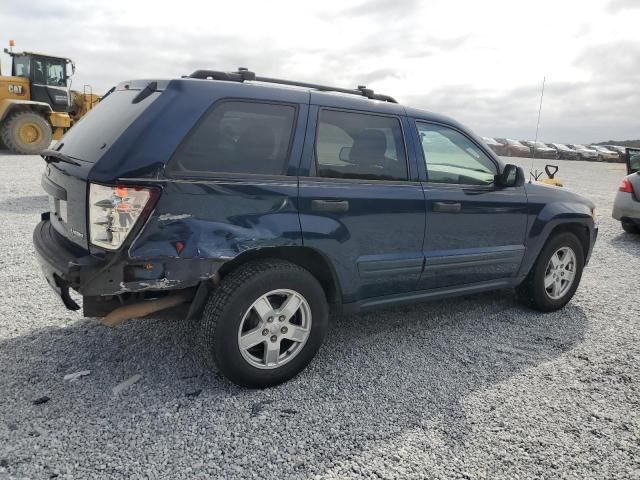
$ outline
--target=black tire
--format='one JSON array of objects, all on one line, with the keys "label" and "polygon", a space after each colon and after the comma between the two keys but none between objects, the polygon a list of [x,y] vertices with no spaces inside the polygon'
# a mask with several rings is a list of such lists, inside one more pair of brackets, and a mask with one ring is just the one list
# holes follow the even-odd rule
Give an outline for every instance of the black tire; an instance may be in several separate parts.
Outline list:
[{"label": "black tire", "polygon": [[577,159],[577,160],[582,161],[584,160],[582,155],[580,154],[578,154]]},{"label": "black tire", "polygon": [[621,220],[621,225],[624,231],[631,234],[640,234],[640,226],[637,224],[629,220]]},{"label": "black tire", "polygon": [[[200,330],[200,343],[202,352],[209,366],[217,367],[229,380],[239,385],[254,388],[263,388],[277,385],[290,379],[303,370],[311,361],[321,346],[328,328],[328,307],[324,290],[317,280],[309,271],[289,262],[273,259],[252,262],[242,265],[227,275],[218,287],[211,295],[204,310]],[[306,341],[296,356],[282,366],[269,369],[261,369],[252,365],[243,357],[238,342],[238,334],[245,314],[259,297],[275,289],[290,289],[300,293],[308,302],[312,318],[310,332]]]},{"label": "black tire", "polygon": [[598,155],[597,160],[599,162],[603,162],[604,160],[604,158],[600,155]]},{"label": "black tire", "polygon": [[[5,146],[10,150],[16,153],[23,154],[37,154],[50,146],[52,139],[52,130],[50,125],[44,117],[32,111],[20,111],[10,115],[2,125],[0,129],[0,136]],[[21,135],[21,131],[29,127],[31,129],[29,138],[25,138],[25,134]]]},{"label": "black tire", "polygon": [[[545,312],[555,311],[564,307],[572,298],[579,284],[584,266],[584,251],[581,242],[572,232],[561,232],[549,239],[543,248],[527,277],[516,289],[519,301],[529,307]],[[575,274],[572,284],[562,297],[555,299],[550,297],[544,285],[546,270],[552,255],[561,247],[568,247],[572,249],[576,257]]]}]

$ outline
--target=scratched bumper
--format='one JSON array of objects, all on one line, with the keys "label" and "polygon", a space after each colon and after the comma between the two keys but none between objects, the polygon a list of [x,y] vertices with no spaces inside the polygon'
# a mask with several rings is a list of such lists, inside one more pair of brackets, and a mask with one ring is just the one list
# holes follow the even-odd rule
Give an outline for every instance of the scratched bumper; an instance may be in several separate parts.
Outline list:
[{"label": "scratched bumper", "polygon": [[224,261],[204,259],[170,258],[130,259],[125,251],[101,256],[95,255],[72,244],[55,231],[45,213],[42,220],[36,227],[33,234],[33,241],[39,264],[48,283],[61,298],[66,307],[75,310],[79,308],[75,302],[70,303],[68,293],[70,288],[85,296],[111,296],[134,292],[178,290],[195,286],[204,280],[213,277]]}]

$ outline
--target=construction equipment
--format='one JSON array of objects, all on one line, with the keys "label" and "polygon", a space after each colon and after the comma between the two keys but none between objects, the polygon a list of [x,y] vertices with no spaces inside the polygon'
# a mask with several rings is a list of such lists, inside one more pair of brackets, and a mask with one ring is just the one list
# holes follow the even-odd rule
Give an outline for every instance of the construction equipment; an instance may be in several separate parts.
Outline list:
[{"label": "construction equipment", "polygon": [[11,74],[4,77],[0,71],[0,138],[6,147],[17,153],[26,154],[35,154],[49,147],[51,141],[60,139],[64,133],[99,101],[99,97],[92,92],[90,87],[86,85],[82,92],[70,90],[71,77],[75,72],[75,65],[71,59],[32,52],[13,52],[14,41],[9,41],[10,48],[3,51],[11,57]]},{"label": "construction equipment", "polygon": [[554,186],[563,187],[563,182],[559,179],[554,176],[559,171],[559,167],[555,165],[546,164],[545,167],[545,172],[548,178],[540,178],[543,172],[539,172],[537,169],[534,171],[530,172],[531,176],[538,182],[543,183]]}]

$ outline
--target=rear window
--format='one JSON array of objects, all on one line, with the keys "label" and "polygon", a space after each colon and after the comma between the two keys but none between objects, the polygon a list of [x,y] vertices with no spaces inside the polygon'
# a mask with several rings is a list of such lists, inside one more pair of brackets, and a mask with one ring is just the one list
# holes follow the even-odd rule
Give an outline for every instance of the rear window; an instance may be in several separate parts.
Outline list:
[{"label": "rear window", "polygon": [[214,106],[193,129],[176,151],[169,164],[169,171],[173,174],[196,175],[200,173],[231,173],[281,175],[286,172],[287,163],[296,114],[296,109],[293,105],[237,101],[225,101]]},{"label": "rear window", "polygon": [[60,143],[64,146],[59,150],[69,156],[89,162],[95,163],[145,109],[159,96],[161,92],[154,92],[143,100],[137,103],[131,103],[140,92],[139,90],[117,90],[110,94],[96,105],[93,109],[68,131]]}]

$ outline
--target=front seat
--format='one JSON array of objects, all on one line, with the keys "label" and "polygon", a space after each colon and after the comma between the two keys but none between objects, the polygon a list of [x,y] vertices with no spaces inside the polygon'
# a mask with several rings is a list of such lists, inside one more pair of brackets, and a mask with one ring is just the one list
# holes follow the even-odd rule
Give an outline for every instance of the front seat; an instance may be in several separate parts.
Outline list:
[{"label": "front seat", "polygon": [[371,173],[384,167],[387,163],[385,156],[387,148],[387,142],[385,134],[379,130],[367,129],[355,134],[353,144],[351,148],[349,158],[350,162],[364,168],[368,173],[371,168]]},{"label": "front seat", "polygon": [[276,158],[274,154],[276,143],[275,135],[272,129],[268,126],[255,124],[247,128],[239,137],[236,142],[235,149],[235,156],[245,164],[251,163],[255,170],[253,173],[271,173],[282,170],[283,165],[274,165],[274,162],[280,162],[280,159]]}]

